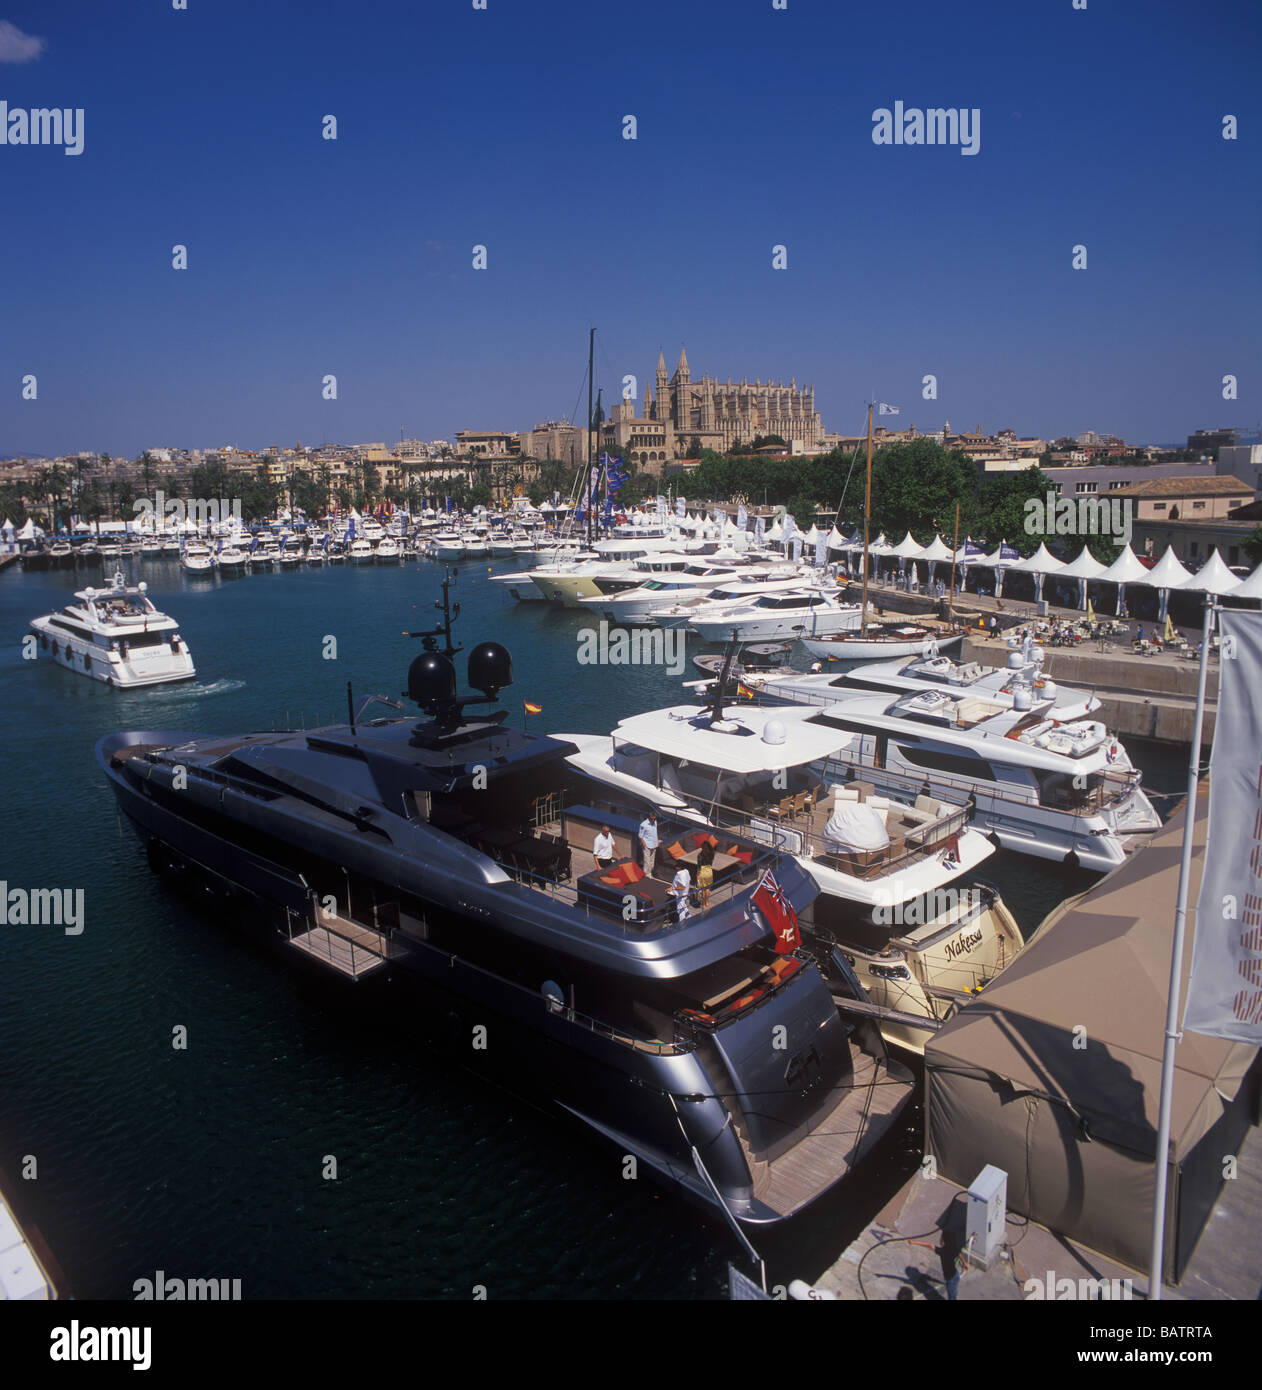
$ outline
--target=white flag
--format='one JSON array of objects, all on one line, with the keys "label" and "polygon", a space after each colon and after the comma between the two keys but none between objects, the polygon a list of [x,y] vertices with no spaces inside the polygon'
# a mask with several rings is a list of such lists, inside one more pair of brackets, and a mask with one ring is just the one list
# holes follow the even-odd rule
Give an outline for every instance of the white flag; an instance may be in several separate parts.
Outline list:
[{"label": "white flag", "polygon": [[1220,614],[1220,689],[1210,768],[1209,817],[1200,888],[1196,906],[1195,935],[1184,1027],[1197,1033],[1262,1046],[1262,703],[1255,694],[1262,686],[1262,613],[1226,610]]},{"label": "white flag", "polygon": [[898,407],[884,403],[879,403],[878,412],[880,416],[893,415],[898,415],[900,412]]}]

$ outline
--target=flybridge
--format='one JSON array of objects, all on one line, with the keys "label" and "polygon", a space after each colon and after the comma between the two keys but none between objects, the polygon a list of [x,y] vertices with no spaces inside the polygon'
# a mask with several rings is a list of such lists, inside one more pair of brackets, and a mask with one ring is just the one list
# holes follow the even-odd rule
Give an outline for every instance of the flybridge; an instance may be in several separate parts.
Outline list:
[{"label": "flybridge", "polygon": [[10,108],[7,101],[0,100],[0,145],[62,145],[65,155],[79,155],[84,151],[84,108]]}]

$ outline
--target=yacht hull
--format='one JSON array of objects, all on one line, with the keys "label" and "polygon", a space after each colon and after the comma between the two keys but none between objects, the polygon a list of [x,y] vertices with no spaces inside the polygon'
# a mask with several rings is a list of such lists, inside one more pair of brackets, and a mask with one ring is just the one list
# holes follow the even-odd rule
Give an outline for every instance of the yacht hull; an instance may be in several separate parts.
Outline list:
[{"label": "yacht hull", "polygon": [[[545,926],[559,911],[553,898],[475,871],[480,856],[462,846],[419,863],[415,846],[384,844],[354,828],[334,830],[318,820],[298,826],[273,803],[227,787],[212,828],[193,820],[144,759],[143,748],[192,745],[197,735],[161,730],[112,735],[97,744],[97,758],[125,815],[147,850],[151,866],[173,870],[180,881],[244,896],[251,911],[224,913],[224,919],[245,925],[292,966],[317,969],[314,957],[295,947],[312,923],[319,896],[299,871],[260,854],[257,847],[302,832],[305,851],[343,870],[358,884],[375,884],[374,900],[394,912],[395,925],[375,967],[345,988],[375,992],[401,1020],[433,1019],[463,1062],[519,1089],[542,1095],[620,1148],[612,1172],[622,1174],[627,1152],[642,1158],[652,1173],[690,1197],[718,1206],[693,1161],[698,1152],[730,1215],[753,1225],[781,1222],[800,1208],[789,1203],[770,1205],[756,1194],[757,1167],[724,1099],[735,1094],[760,1098],[749,1124],[765,1124],[765,1113],[782,1114],[786,1126],[850,1089],[854,1066],[849,1033],[815,964],[803,963],[795,979],[746,1015],[699,1040],[643,1044],[621,1036],[527,986],[430,939],[446,927],[473,934],[504,918],[508,891],[518,911]],[[836,1182],[846,1173],[851,1143],[838,1140]],[[764,1042],[782,1028],[788,1052],[769,1051]],[[784,1063],[810,1054],[790,1085]]]}]

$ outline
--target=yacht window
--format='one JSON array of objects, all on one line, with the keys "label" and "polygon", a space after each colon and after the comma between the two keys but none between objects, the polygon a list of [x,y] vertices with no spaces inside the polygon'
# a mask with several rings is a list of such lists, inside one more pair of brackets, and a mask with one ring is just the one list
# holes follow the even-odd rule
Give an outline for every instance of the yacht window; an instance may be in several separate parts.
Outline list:
[{"label": "yacht window", "polygon": [[921,746],[914,748],[896,744],[897,751],[904,760],[916,766],[945,773],[989,781],[997,780],[993,769],[984,759],[946,752]]}]

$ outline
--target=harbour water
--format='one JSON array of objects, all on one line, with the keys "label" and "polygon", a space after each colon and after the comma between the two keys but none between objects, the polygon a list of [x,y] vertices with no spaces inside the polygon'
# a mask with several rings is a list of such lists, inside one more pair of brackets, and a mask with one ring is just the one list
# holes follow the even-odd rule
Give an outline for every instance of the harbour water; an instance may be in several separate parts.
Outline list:
[{"label": "harbour water", "polygon": [[[0,875],[10,887],[83,889],[86,926],[74,937],[53,926],[0,926],[4,1008],[0,1012],[0,1163],[15,1180],[32,1154],[39,1172],[22,1193],[78,1297],[131,1298],[134,1281],[155,1277],[241,1279],[243,1298],[468,1297],[719,1297],[726,1287],[726,1263],[739,1255],[727,1229],[649,1183],[623,1180],[620,1157],[549,1112],[473,1076],[390,1021],[355,1006],[340,982],[308,981],[238,939],[210,906],[185,900],[152,874],[91,758],[96,739],[119,728],[146,727],[222,732],[345,722],[347,689],[399,698],[417,644],[400,633],[432,626],[442,566],[429,561],[189,579],[174,560],[131,560],[125,572],[148,582],[155,605],[177,618],[198,667],[195,683],[119,693],[20,653],[29,618],[59,607],[100,572],[6,573],[0,580],[6,817]],[[462,605],[458,641],[500,640],[514,655],[516,683],[500,699],[519,722],[523,699],[542,705],[531,731],[607,732],[618,718],[689,697],[663,668],[579,665],[577,637],[590,615],[514,604],[487,578],[516,564],[468,560],[452,594]],[[767,1250],[772,1280],[805,1275],[831,1261],[917,1161],[914,1115],[858,1182],[844,1184]],[[1087,886],[1092,876],[1001,854],[984,866],[1028,934],[1058,900]],[[1185,780],[1184,755],[1164,746],[1129,743],[1151,791],[1178,792]],[[188,1028],[187,1050],[171,1046],[176,1027]],[[326,1179],[328,1155],[337,1159],[337,1180]]]}]

